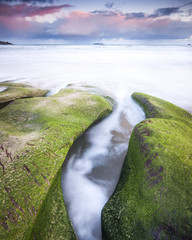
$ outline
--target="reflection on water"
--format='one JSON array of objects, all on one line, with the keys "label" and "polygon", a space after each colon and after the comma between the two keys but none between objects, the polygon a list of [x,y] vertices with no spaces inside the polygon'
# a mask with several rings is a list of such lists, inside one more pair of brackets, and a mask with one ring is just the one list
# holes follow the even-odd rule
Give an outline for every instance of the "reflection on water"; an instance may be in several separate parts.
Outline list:
[{"label": "reflection on water", "polygon": [[62,185],[64,200],[68,210],[70,217],[79,240],[97,240],[101,239],[101,211],[104,205],[114,190],[118,181],[122,165],[127,151],[129,138],[134,125],[144,118],[144,114],[131,100],[126,106],[129,110],[133,110],[129,117],[126,113],[126,108],[122,109],[122,105],[118,105],[112,114],[104,120],[92,127],[81,137],[76,141],[69,153],[63,167],[62,180]]}]

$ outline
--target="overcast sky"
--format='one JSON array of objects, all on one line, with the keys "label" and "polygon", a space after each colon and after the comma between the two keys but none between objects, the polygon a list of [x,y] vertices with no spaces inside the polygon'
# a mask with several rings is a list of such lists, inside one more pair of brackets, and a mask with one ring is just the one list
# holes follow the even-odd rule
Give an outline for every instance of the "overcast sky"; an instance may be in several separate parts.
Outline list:
[{"label": "overcast sky", "polygon": [[90,43],[96,41],[105,41],[113,39],[132,40],[175,39],[192,39],[192,1],[182,0],[117,0],[111,1],[97,0],[93,1],[77,0],[41,0],[37,1],[31,0],[0,0],[0,40],[7,40],[25,43],[26,42],[41,42],[80,43]]}]

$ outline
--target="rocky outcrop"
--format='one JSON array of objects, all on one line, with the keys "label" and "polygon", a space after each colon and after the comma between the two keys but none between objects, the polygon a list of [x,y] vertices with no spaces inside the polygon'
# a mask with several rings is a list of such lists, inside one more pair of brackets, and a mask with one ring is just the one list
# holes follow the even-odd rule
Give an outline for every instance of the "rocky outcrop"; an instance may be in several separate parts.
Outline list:
[{"label": "rocky outcrop", "polygon": [[16,100],[4,108],[0,110],[0,178],[1,182],[0,195],[0,239],[65,239],[67,240],[76,238],[64,204],[61,186],[61,171],[62,165],[69,150],[75,139],[85,131],[90,125],[109,114],[112,110],[112,107],[108,100],[103,97],[83,91],[68,88],[60,91],[58,94],[43,98],[36,97]]},{"label": "rocky outcrop", "polygon": [[38,97],[45,96],[48,92],[49,91],[45,90],[38,89],[28,85],[17,83],[13,83],[6,81],[8,82],[0,82],[0,91],[2,87],[4,91],[0,92],[0,108],[1,108],[5,106],[12,101],[17,100],[15,99],[25,98]]},{"label": "rocky outcrop", "polygon": [[13,44],[7,41],[6,42],[4,41],[0,41],[0,45],[13,45]]},{"label": "rocky outcrop", "polygon": [[186,111],[166,101],[147,95],[139,93],[134,93],[132,97],[144,109],[147,119],[139,123],[134,129],[132,133],[129,145],[128,153],[125,160],[119,182],[114,193],[104,208],[102,214],[103,238],[107,240],[109,239],[114,240],[116,239],[121,240],[130,239],[134,240],[153,239],[172,239],[176,240],[185,239],[192,239],[192,190],[191,192],[192,180],[192,115]]},{"label": "rocky outcrop", "polygon": [[94,43],[93,45],[101,46],[105,45],[102,43]]}]

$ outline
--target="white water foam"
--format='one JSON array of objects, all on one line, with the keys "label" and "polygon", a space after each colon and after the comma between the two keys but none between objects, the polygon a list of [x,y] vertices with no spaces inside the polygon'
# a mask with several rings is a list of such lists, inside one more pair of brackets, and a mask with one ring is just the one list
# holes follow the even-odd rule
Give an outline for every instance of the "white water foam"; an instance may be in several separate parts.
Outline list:
[{"label": "white water foam", "polygon": [[84,141],[86,144],[82,147],[78,144],[79,148],[73,151],[68,157],[68,163],[64,168],[62,176],[62,187],[64,195],[64,199],[67,206],[70,218],[71,219],[79,240],[95,240],[102,239],[101,232],[101,212],[104,205],[109,198],[113,191],[119,178],[120,173],[123,162],[128,146],[129,137],[134,125],[144,119],[144,114],[138,106],[131,107],[135,104],[130,101],[117,106],[113,113],[107,118],[88,130],[83,139],[78,141]]},{"label": "white water foam", "polygon": [[6,90],[8,88],[6,87],[0,87],[0,92],[2,92]]}]

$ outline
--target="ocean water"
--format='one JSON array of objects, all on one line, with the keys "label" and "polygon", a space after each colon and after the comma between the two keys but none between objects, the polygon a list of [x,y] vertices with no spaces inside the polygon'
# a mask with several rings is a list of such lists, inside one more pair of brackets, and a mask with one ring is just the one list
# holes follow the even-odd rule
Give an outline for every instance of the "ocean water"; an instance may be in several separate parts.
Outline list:
[{"label": "ocean water", "polygon": [[79,84],[87,84],[97,86],[115,99],[116,103],[114,111],[111,115],[90,129],[80,138],[76,141],[71,149],[63,166],[62,181],[62,186],[65,204],[77,235],[80,240],[101,240],[101,212],[104,205],[112,193],[118,181],[123,161],[127,151],[130,134],[136,124],[146,117],[140,108],[131,100],[131,94],[136,91],[150,94],[167,100],[191,112],[192,112],[192,47],[183,45],[141,45],[97,46],[79,46],[49,45],[32,45],[0,46],[0,81],[11,80],[15,82],[20,82],[44,89],[50,89],[52,95],[70,83]]},{"label": "ocean water", "polygon": [[186,109],[192,109],[191,104],[192,96],[191,92],[192,80],[192,46],[178,45],[169,46],[163,45],[147,45],[96,46],[83,46],[47,45],[14,45],[12,46],[0,46],[0,81],[11,80],[28,83],[36,87],[47,89],[51,89],[53,93],[70,83],[89,83],[105,89],[116,97],[121,98],[128,97],[133,91],[139,91],[151,94],[168,100]]}]

